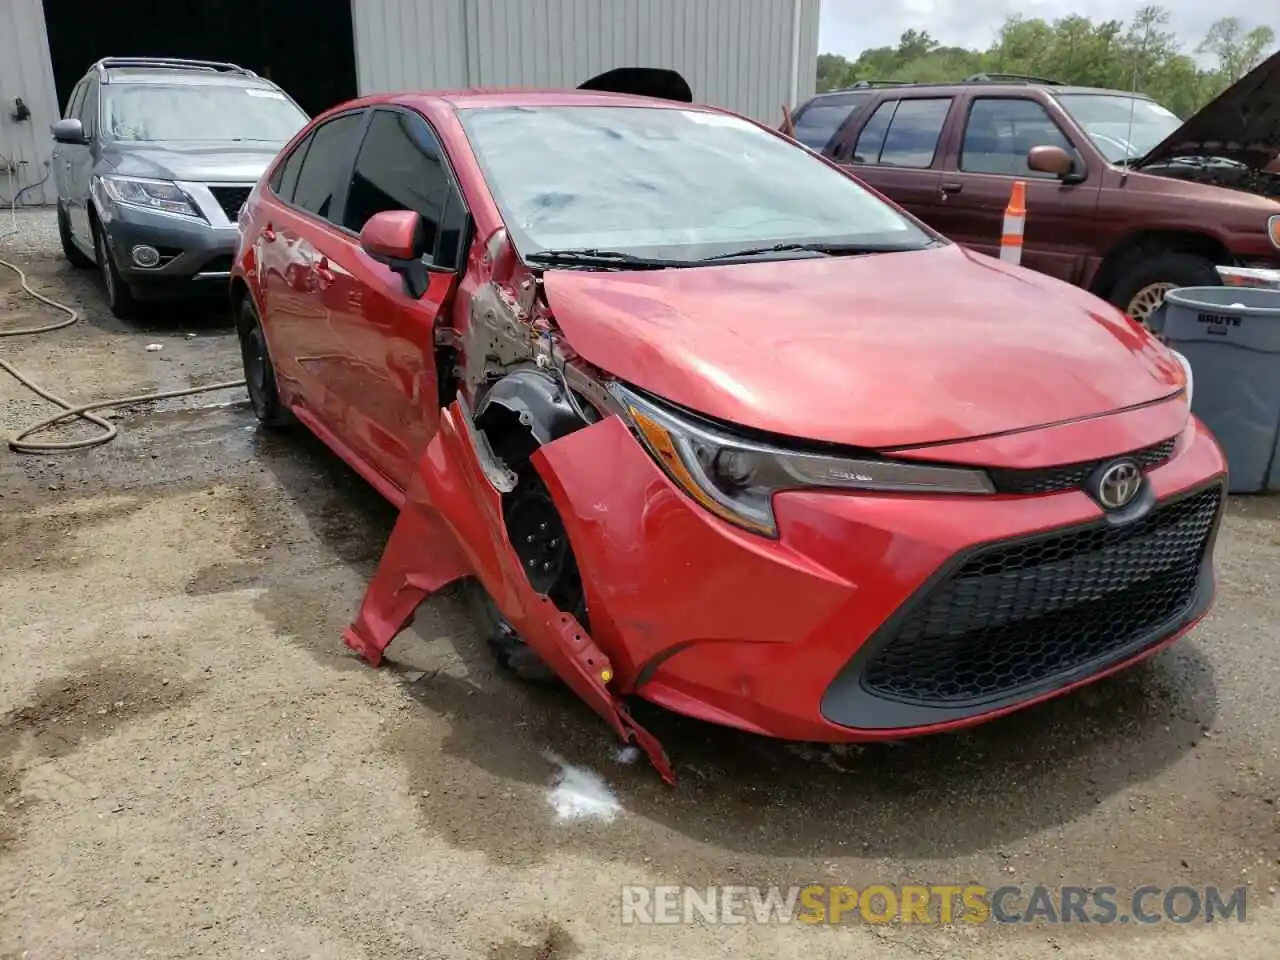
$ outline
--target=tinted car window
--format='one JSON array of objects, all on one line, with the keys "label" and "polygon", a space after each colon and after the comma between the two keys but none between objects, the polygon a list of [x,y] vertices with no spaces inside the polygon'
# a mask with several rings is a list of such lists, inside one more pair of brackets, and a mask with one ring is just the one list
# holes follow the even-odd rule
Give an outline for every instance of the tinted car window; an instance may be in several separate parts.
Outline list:
[{"label": "tinted car window", "polygon": [[821,151],[829,142],[843,123],[859,105],[867,99],[868,93],[819,99],[812,101],[795,119],[795,139],[815,150]]},{"label": "tinted car window", "polygon": [[91,137],[96,133],[99,99],[99,84],[95,81],[90,81],[86,88],[85,96],[79,108],[77,115],[81,121],[85,135]]},{"label": "tinted car window", "polygon": [[82,79],[73,90],[71,96],[68,101],[64,115],[66,119],[78,118],[79,107],[82,102],[84,92],[87,85],[87,81]]},{"label": "tinted car window", "polygon": [[1027,153],[1033,146],[1054,145],[1073,153],[1071,144],[1040,103],[1027,98],[982,98],[975,101],[970,109],[961,150],[960,167],[965,171],[1012,175],[1023,177],[1052,177],[1052,175],[1031,170],[1027,164]]},{"label": "tinted car window", "polygon": [[857,138],[852,159],[856,163],[878,163],[881,151],[889,125],[899,101],[889,100],[882,103],[868,120]]},{"label": "tinted car window", "polygon": [[373,215],[387,210],[413,210],[423,217],[427,250],[433,251],[452,189],[450,177],[443,160],[442,149],[430,127],[421,117],[399,111],[377,110],[373,114],[356,162],[348,195],[344,224],[349,229],[359,232]]},{"label": "tinted car window", "polygon": [[889,125],[879,157],[880,164],[920,168],[929,167],[933,162],[937,145],[951,102],[949,98],[908,99],[900,102]]},{"label": "tinted car window", "polygon": [[277,168],[270,184],[273,191],[283,200],[292,202],[302,164],[314,135],[308,135],[298,144],[281,165]]},{"label": "tinted car window", "polygon": [[296,206],[335,223],[341,223],[339,204],[351,170],[351,159],[355,146],[355,140],[364,117],[362,113],[353,113],[340,116],[317,127],[311,136],[311,143],[302,164],[292,201]]}]

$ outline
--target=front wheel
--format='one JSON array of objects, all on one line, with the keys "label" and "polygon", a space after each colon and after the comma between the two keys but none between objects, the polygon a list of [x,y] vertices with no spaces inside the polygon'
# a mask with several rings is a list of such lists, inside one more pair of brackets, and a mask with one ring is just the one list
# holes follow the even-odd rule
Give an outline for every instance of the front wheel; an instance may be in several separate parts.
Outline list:
[{"label": "front wheel", "polygon": [[245,295],[240,303],[237,319],[237,330],[247,391],[255,415],[262,425],[273,428],[287,425],[292,420],[279,398],[273,365],[259,318],[250,296]]},{"label": "front wheel", "polygon": [[[548,490],[532,466],[526,465],[519,473],[520,479],[515,490],[504,497],[504,520],[510,542],[533,589],[551,600],[559,609],[573,614],[584,628],[589,629],[584,588],[565,528]],[[520,678],[533,683],[557,683],[559,678],[515,630],[480,583],[474,579],[468,582],[467,588],[473,612],[488,634],[487,640],[499,663]]]},{"label": "front wheel", "polygon": [[1165,295],[1171,290],[1181,287],[1219,285],[1221,281],[1213,261],[1195,254],[1180,252],[1165,252],[1142,259],[1129,266],[1122,274],[1112,290],[1110,302],[1144,325],[1163,303]]},{"label": "front wheel", "polygon": [[95,245],[97,264],[102,276],[109,306],[113,315],[120,319],[131,319],[136,313],[137,306],[131,290],[114,263],[109,251],[105,230],[99,225],[94,228]]}]

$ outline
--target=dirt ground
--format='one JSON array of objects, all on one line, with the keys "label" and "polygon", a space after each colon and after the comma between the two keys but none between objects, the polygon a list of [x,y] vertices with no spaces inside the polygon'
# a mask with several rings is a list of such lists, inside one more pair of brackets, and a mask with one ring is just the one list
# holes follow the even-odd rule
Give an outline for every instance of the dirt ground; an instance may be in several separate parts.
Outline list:
[{"label": "dirt ground", "polygon": [[[1079,694],[968,733],[860,750],[784,745],[660,715],[653,720],[682,778],[672,790],[642,763],[624,763],[606,727],[565,693],[529,688],[497,671],[456,596],[430,601],[378,671],[365,666],[340,643],[392,525],[392,510],[305,432],[262,436],[238,391],[122,414],[120,438],[103,448],[55,458],[0,452],[0,958],[480,958],[510,960],[858,957],[1115,958],[1274,958],[1280,932],[1274,907],[1280,875],[1280,729],[1274,709],[1280,682],[1280,498],[1236,499],[1219,540],[1220,599],[1208,621],[1155,662]],[[622,884],[785,884],[815,882],[854,884],[949,883],[1248,887],[1247,922],[1101,926],[743,925],[621,926],[618,900]],[[34,243],[15,256],[0,240],[0,255],[26,263],[37,287],[86,311],[81,325],[39,338],[0,339],[0,354],[59,393],[84,400],[239,377],[239,359],[224,316],[171,308],[126,325],[106,313],[96,282]],[[563,762],[601,776],[622,810],[613,820],[560,820],[550,798]],[[51,411],[0,372],[0,427],[7,434]],[[18,297],[9,272],[0,270],[0,330],[56,317]]]}]

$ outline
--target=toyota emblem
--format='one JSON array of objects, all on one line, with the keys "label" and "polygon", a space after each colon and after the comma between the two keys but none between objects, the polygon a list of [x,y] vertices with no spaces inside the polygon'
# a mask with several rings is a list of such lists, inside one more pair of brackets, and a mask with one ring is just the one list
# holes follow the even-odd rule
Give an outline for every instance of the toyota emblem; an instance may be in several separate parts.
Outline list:
[{"label": "toyota emblem", "polygon": [[1126,506],[1134,500],[1142,486],[1142,473],[1137,463],[1132,460],[1121,460],[1108,465],[1103,471],[1098,479],[1096,496],[1100,504],[1108,510],[1117,510]]}]

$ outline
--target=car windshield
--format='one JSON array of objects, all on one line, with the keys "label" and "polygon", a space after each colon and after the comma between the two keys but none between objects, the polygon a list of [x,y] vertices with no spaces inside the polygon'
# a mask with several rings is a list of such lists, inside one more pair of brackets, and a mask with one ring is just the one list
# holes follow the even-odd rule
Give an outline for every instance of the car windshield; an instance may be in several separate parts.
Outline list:
[{"label": "car windshield", "polygon": [[1143,156],[1178,128],[1184,122],[1170,110],[1151,100],[1122,94],[1061,94],[1058,98],[1065,109],[1085,131],[1099,150],[1110,162],[1120,163]]},{"label": "car windshield", "polygon": [[214,84],[169,85],[119,83],[106,86],[102,118],[104,128],[113,139],[124,141],[189,141],[222,142],[247,141],[284,144],[307,123],[308,117],[280,92],[267,88]]},{"label": "car windshield", "polygon": [[517,249],[525,256],[553,250],[597,251],[682,262],[765,248],[763,256],[795,256],[795,252],[769,251],[773,245],[829,245],[853,252],[923,248],[938,240],[864,188],[804,149],[731,115],[688,109],[626,106],[560,106],[461,109],[462,123]]}]

